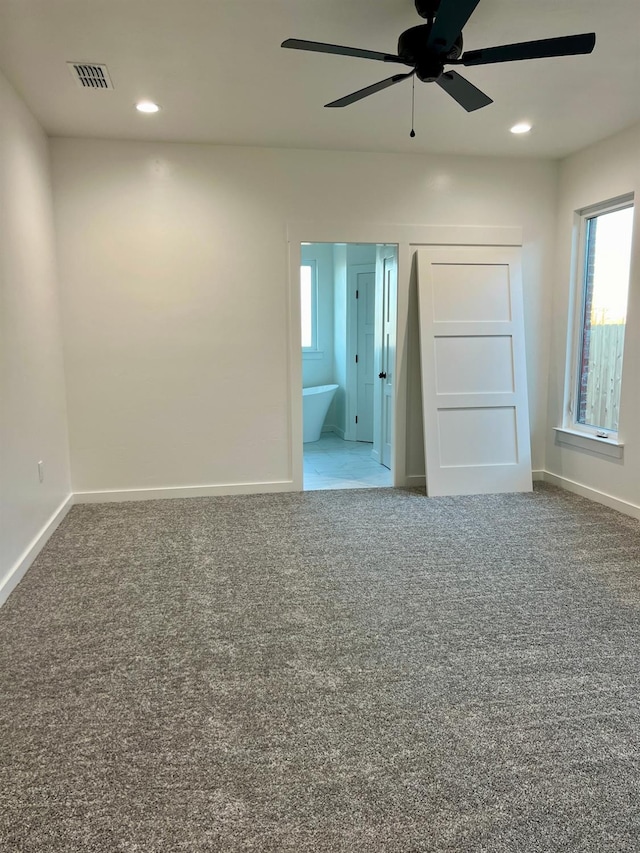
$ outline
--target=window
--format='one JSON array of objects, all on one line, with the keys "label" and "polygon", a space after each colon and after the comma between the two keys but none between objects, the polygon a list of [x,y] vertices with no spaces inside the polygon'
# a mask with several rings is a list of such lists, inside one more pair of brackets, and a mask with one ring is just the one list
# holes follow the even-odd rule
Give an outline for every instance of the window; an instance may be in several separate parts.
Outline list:
[{"label": "window", "polygon": [[622,376],[623,351],[627,308],[633,217],[633,199],[628,198],[580,212],[580,232],[578,280],[578,316],[573,390],[569,407],[571,418],[570,427],[586,434],[602,438],[616,438],[618,429]]},{"label": "window", "polygon": [[315,260],[302,263],[300,268],[301,324],[302,350],[308,352],[317,350],[317,273]]}]

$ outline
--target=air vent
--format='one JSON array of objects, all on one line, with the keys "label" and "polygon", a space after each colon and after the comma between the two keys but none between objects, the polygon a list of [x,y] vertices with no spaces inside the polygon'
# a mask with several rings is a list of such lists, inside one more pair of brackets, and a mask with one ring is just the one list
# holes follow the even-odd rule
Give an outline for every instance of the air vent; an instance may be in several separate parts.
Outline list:
[{"label": "air vent", "polygon": [[90,89],[114,89],[106,66],[101,64],[68,62],[67,64],[72,75],[81,88]]}]

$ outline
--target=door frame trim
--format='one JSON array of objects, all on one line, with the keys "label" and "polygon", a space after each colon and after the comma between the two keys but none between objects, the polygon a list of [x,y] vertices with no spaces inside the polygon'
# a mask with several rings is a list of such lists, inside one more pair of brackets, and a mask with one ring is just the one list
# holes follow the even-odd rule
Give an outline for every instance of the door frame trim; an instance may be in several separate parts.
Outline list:
[{"label": "door frame trim", "polygon": [[418,247],[433,245],[463,245],[522,246],[522,228],[518,226],[457,226],[435,225],[399,225],[394,223],[328,220],[294,220],[287,222],[286,233],[289,272],[287,286],[288,385],[287,398],[289,417],[289,467],[293,491],[303,491],[302,395],[298,392],[302,386],[302,365],[300,319],[299,271],[301,243],[357,243],[396,244],[398,248],[397,315],[396,322],[396,380],[394,384],[392,470],[394,488],[420,484],[414,472],[407,475],[407,424],[408,380],[407,343],[409,295],[412,278],[412,254]]}]

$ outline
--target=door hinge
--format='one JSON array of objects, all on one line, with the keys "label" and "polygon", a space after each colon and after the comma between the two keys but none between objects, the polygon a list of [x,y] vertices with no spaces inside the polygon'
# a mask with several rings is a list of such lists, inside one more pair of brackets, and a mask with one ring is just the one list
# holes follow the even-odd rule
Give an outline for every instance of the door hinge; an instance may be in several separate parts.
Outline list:
[{"label": "door hinge", "polygon": [[359,290],[356,290],[355,297],[357,299],[359,299]]},{"label": "door hinge", "polygon": [[358,361],[358,356],[356,353],[355,358],[355,362],[357,365]]},{"label": "door hinge", "polygon": [[358,417],[356,414],[355,418],[355,422],[357,425],[358,421]]}]

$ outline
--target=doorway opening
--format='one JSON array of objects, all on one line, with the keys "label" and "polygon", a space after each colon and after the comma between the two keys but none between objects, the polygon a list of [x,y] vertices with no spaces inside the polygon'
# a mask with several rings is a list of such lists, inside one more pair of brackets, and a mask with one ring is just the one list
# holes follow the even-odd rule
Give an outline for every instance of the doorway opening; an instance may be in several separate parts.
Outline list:
[{"label": "doorway opening", "polygon": [[302,351],[303,435],[303,490],[387,487],[393,486],[393,429],[397,310],[397,273],[398,245],[392,244],[357,243],[302,243],[300,247],[300,291]]}]

